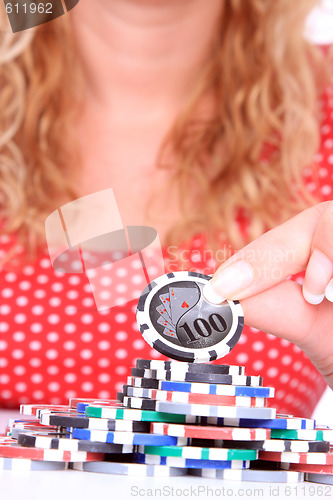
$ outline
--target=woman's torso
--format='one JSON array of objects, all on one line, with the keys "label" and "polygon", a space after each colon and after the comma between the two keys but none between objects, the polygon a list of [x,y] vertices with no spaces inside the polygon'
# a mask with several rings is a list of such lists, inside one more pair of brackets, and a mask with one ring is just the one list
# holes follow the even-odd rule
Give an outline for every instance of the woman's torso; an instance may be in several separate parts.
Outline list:
[{"label": "woman's torso", "polygon": [[[114,398],[125,382],[137,358],[166,359],[142,340],[135,318],[136,301],[102,311],[97,311],[87,277],[83,274],[61,274],[52,268],[47,250],[34,261],[18,268],[4,268],[0,273],[1,286],[0,293],[0,406],[12,407],[25,402],[66,403],[70,397]],[[264,385],[276,387],[276,397],[270,404],[283,413],[307,416],[311,414],[326,385],[321,377],[301,350],[288,342],[245,326],[239,342],[229,355],[217,361],[218,363],[245,365],[247,374],[261,374],[264,378]],[[332,199],[333,181],[333,89],[329,89],[324,98],[320,149],[315,158],[319,180],[319,196],[322,201]],[[204,238],[197,236],[191,241],[188,254],[188,269],[209,274],[214,272],[218,263],[207,250]],[[3,235],[0,239],[0,258],[6,255],[12,244],[11,236]],[[132,274],[133,286],[144,288],[145,284],[138,281],[138,275]],[[310,192],[317,188],[313,179],[307,178],[307,187]],[[122,278],[120,274],[113,286],[121,284]]]}]

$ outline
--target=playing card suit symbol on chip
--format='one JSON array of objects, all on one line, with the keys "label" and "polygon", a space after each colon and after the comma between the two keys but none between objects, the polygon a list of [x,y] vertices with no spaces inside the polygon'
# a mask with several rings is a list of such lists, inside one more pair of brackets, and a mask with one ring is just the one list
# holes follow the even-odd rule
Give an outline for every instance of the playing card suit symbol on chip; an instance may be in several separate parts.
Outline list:
[{"label": "playing card suit symbol on chip", "polygon": [[183,308],[188,308],[189,306],[187,302],[185,301],[184,301],[181,306]]}]

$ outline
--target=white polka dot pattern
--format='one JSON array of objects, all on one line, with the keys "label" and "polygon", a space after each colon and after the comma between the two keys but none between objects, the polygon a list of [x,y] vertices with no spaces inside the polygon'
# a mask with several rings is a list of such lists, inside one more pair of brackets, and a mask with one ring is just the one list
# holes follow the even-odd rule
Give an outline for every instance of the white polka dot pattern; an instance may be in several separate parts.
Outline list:
[{"label": "white polka dot pattern", "polygon": [[[65,274],[53,270],[46,251],[34,262],[17,269],[9,268],[0,272],[2,287],[0,291],[0,406],[14,406],[24,402],[34,402],[65,403],[71,397],[81,396],[103,398],[115,397],[117,391],[121,390],[131,367],[137,357],[156,359],[163,357],[142,340],[135,319],[136,301],[108,309],[97,311],[88,279],[84,274]],[[326,385],[321,377],[301,350],[287,341],[264,333],[246,325],[239,342],[227,357],[214,363],[240,364],[245,366],[248,374],[263,375],[265,384],[276,387],[276,397],[273,404],[280,412],[306,416],[310,416]],[[318,180],[311,179],[311,169],[304,170],[307,188],[322,200],[331,199],[333,190],[333,87],[324,95],[321,150],[315,155],[314,162],[318,167]],[[188,270],[212,274],[218,265],[206,251],[205,237],[197,236],[190,242]],[[111,287],[120,296],[126,292],[129,282],[127,269],[119,267],[112,277],[107,275],[101,278],[103,300],[108,300]],[[139,271],[140,263],[133,260],[132,265],[133,272],[130,283],[133,290],[141,290],[146,285]],[[3,234],[0,238],[0,255],[5,255],[14,240]],[[169,263],[165,252],[169,272],[178,270],[172,253]],[[301,284],[304,278],[301,274],[291,278]]]},{"label": "white polka dot pattern", "polygon": [[[2,290],[3,301],[0,311],[0,403],[6,407],[26,401],[65,402],[70,397],[80,396],[104,398],[115,397],[117,391],[121,390],[130,368],[138,357],[157,359],[162,357],[158,352],[151,349],[141,337],[135,319],[135,303],[129,303],[125,306],[97,312],[84,275],[70,275],[54,276],[54,269],[46,265],[44,256],[33,266],[25,267],[23,272],[10,272],[12,285]],[[280,400],[289,412],[296,414],[299,408],[309,414],[324,388],[324,384],[302,351],[288,342],[263,333],[253,328],[245,327],[239,343],[223,362],[245,365],[249,374],[262,374],[267,385],[275,386],[280,393],[289,383],[290,399],[282,398],[275,400],[275,406]],[[211,274],[215,267],[208,269],[203,257],[204,240],[196,237],[193,241],[193,250],[196,254],[195,270]],[[49,273],[43,289],[38,289],[40,273]],[[31,291],[21,292],[28,273],[30,277]],[[317,392],[312,402],[305,403],[308,392]],[[45,292],[36,295],[37,290]]]}]

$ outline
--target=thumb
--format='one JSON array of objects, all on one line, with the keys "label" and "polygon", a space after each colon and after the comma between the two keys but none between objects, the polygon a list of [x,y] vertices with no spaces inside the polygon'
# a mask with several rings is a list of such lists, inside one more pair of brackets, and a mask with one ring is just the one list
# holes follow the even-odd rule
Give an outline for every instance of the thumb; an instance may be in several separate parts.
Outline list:
[{"label": "thumb", "polygon": [[[226,299],[241,300],[266,290],[286,279],[288,276],[305,270],[312,251],[312,241],[321,218],[325,211],[331,206],[331,202],[324,202],[304,211],[282,224],[262,235],[238,252],[219,267],[213,277],[205,287],[204,292],[206,299],[214,303],[219,303]],[[333,220],[330,219],[330,229],[332,234]],[[324,230],[328,231],[327,223]]]}]

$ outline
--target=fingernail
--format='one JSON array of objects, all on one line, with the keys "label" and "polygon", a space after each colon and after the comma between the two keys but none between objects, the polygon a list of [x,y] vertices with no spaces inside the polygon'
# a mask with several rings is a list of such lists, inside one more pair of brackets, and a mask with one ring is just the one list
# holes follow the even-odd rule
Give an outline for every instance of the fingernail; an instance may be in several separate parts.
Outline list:
[{"label": "fingernail", "polygon": [[211,280],[205,285],[203,293],[206,299],[213,303],[218,304],[240,292],[246,289],[253,281],[253,270],[251,266],[243,260],[239,260],[222,270],[217,272]]},{"label": "fingernail", "polygon": [[324,253],[317,249],[314,249],[312,253],[310,261],[312,266],[315,266],[315,268],[318,274],[322,275],[322,279],[326,279],[326,282],[332,276],[333,272],[333,264],[331,260]]},{"label": "fingernail", "polygon": [[311,304],[316,305],[320,304],[323,300],[325,296],[325,287],[328,281],[331,277],[333,273],[333,265],[330,259],[322,252],[316,248],[313,251],[308,264],[303,287],[303,295],[306,301]]},{"label": "fingernail", "polygon": [[213,289],[210,284],[210,282],[208,282],[203,288],[203,290],[202,290],[204,298],[211,303],[216,304],[221,304],[225,299],[216,293]]},{"label": "fingernail", "polygon": [[331,302],[333,302],[333,280],[332,278],[326,287],[325,292],[326,299],[330,301]]},{"label": "fingernail", "polygon": [[303,295],[305,300],[309,303],[313,305],[317,305],[321,303],[323,300],[325,295],[323,294],[313,294],[303,287]]}]

